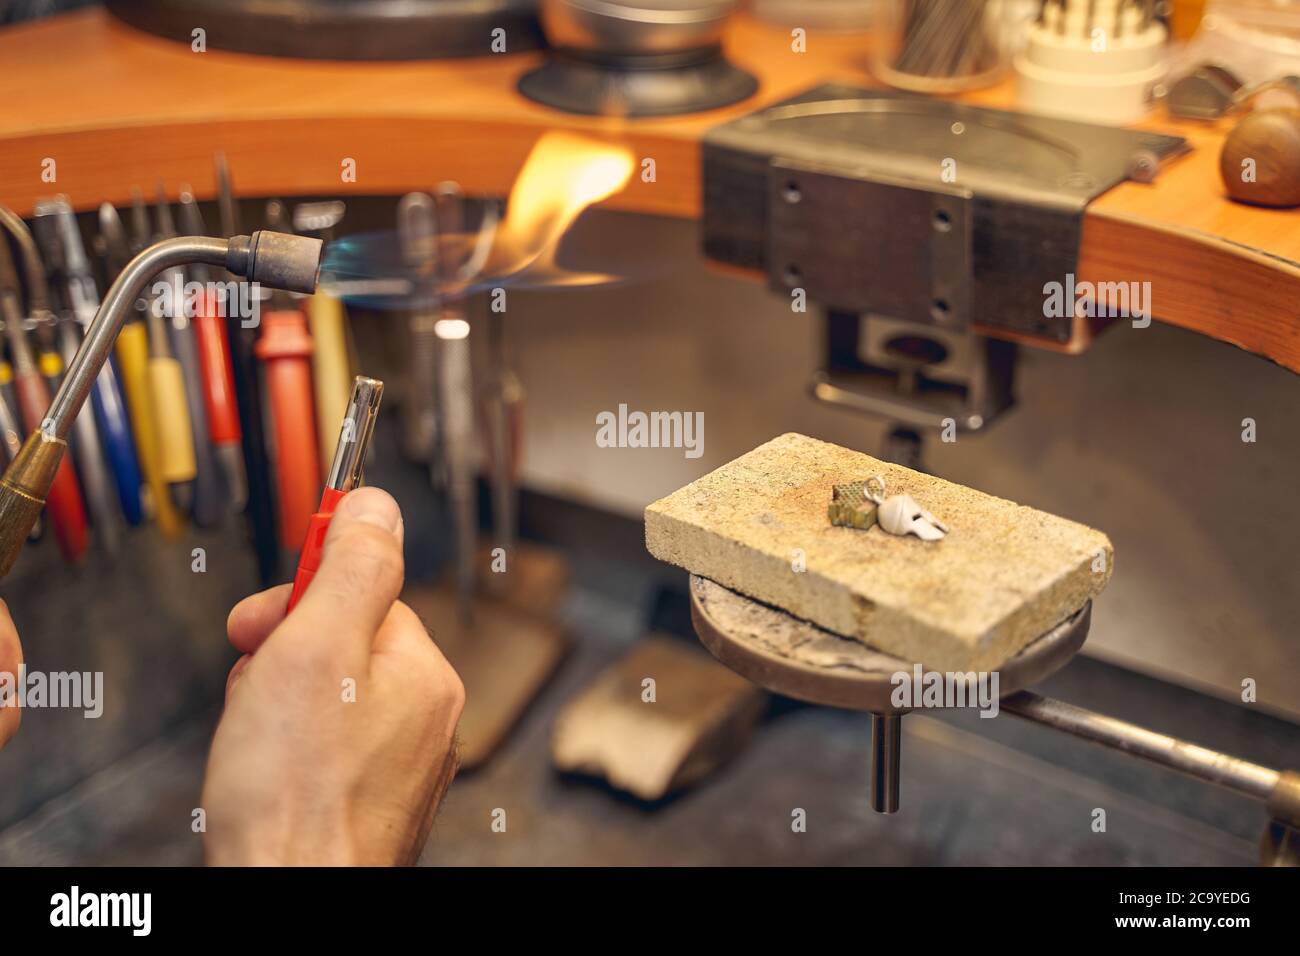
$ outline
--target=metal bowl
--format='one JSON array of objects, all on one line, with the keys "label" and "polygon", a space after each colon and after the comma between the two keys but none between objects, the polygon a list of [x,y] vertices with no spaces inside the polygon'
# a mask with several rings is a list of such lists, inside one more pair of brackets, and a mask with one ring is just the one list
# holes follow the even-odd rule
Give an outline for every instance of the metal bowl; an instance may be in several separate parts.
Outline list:
[{"label": "metal bowl", "polygon": [[569,0],[540,0],[540,19],[548,41],[553,47],[590,54],[620,56],[675,54],[716,46],[720,43],[724,23],[736,6],[733,0]]}]

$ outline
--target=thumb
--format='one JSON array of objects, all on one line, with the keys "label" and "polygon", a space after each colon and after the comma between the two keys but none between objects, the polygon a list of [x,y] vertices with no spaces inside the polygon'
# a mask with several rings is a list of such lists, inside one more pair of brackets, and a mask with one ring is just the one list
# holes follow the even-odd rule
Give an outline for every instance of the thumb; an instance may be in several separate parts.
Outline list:
[{"label": "thumb", "polygon": [[402,517],[398,505],[388,493],[376,488],[361,488],[346,495],[337,506],[324,542],[321,564],[301,600],[285,621],[294,631],[309,635],[316,642],[352,659],[368,659],[373,638],[402,589],[404,577]]}]

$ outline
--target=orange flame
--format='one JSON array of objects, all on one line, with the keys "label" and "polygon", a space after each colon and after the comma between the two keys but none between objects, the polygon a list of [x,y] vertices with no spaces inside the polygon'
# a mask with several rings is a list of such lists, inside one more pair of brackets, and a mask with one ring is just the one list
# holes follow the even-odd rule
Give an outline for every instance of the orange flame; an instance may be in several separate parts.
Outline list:
[{"label": "orange flame", "polygon": [[555,261],[561,238],[583,211],[620,191],[628,183],[634,168],[634,158],[627,148],[565,132],[546,132],[535,144],[512,188],[504,218],[497,229],[487,267],[488,274],[542,273],[555,284],[580,284],[602,281],[608,277],[566,272]]}]

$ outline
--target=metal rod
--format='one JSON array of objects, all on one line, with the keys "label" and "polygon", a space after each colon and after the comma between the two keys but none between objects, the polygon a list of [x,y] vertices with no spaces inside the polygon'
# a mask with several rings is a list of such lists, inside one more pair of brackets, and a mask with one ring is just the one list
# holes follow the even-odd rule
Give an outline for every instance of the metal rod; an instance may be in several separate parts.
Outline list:
[{"label": "metal rod", "polygon": [[100,373],[112,354],[114,343],[148,281],[163,270],[195,262],[225,266],[229,272],[272,287],[309,293],[316,289],[320,266],[321,240],[261,231],[228,239],[189,237],[168,239],[148,247],[127,264],[105,296],[67,370],[66,376],[38,429],[34,430],[0,477],[0,577],[10,572],[57,478],[67,444],[66,439]]},{"label": "metal rod", "polygon": [[132,313],[135,301],[140,297],[147,283],[162,270],[195,262],[224,265],[227,257],[228,244],[226,240],[202,237],[183,237],[163,241],[144,250],[127,265],[108,291],[94,320],[90,323],[84,342],[69,366],[64,380],[50,406],[44,429],[60,439],[66,437],[101,368],[108,359],[120,328]]},{"label": "metal rod", "polygon": [[872,808],[879,813],[893,813],[898,810],[900,798],[901,723],[902,715],[872,713],[871,718],[872,752]]},{"label": "metal rod", "polygon": [[9,232],[19,247],[26,283],[26,292],[28,300],[28,313],[39,320],[50,316],[45,274],[36,242],[23,220],[15,212],[0,204],[0,222]]},{"label": "metal rod", "polygon": [[1258,800],[1267,801],[1281,776],[1278,771],[1147,729],[1061,701],[1028,691],[1021,691],[1001,699],[1000,708],[1016,715],[1155,763]]},{"label": "metal rod", "polygon": [[[438,339],[440,363],[437,374],[443,415],[444,452],[447,465],[448,489],[456,540],[458,615],[463,626],[472,623],[475,590],[478,519],[475,449],[475,397],[469,336],[471,331],[462,302],[444,297],[441,302],[441,316],[433,328]],[[439,184],[435,196],[437,240],[439,245],[437,264],[442,291],[459,281],[465,260],[464,238],[466,215],[464,198],[458,185],[450,181]]]},{"label": "metal rod", "polygon": [[230,272],[277,289],[307,292],[315,290],[322,244],[320,240],[263,231],[227,239],[203,237],[182,237],[166,239],[147,247],[128,263],[109,289],[88,328],[81,347],[69,365],[62,385],[54,398],[41,429],[49,438],[65,439],[98,374],[110,355],[116,338],[149,280],[164,270],[195,263],[223,266]]}]

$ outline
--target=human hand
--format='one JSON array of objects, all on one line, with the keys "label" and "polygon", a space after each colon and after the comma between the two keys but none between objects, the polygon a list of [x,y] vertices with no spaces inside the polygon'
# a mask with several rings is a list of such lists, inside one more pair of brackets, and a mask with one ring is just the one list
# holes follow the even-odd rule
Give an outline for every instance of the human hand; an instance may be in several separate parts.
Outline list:
[{"label": "human hand", "polygon": [[412,609],[397,599],[403,583],[402,522],[397,503],[384,491],[363,487],[340,500],[329,529],[319,570],[298,605],[285,617],[290,584],[250,596],[233,609],[227,624],[230,641],[245,654],[233,667],[227,684],[226,706],[212,743],[202,800],[206,815],[205,843],[209,863],[220,865],[273,864],[374,865],[414,863],[425,843],[438,805],[456,770],[454,733],[464,704],[464,686]]},{"label": "human hand", "polygon": [[[0,599],[0,681],[17,691],[19,672],[23,659],[17,631],[5,602]],[[2,748],[17,731],[21,717],[21,710],[17,705],[17,700],[2,702],[0,709],[0,748]]]}]

